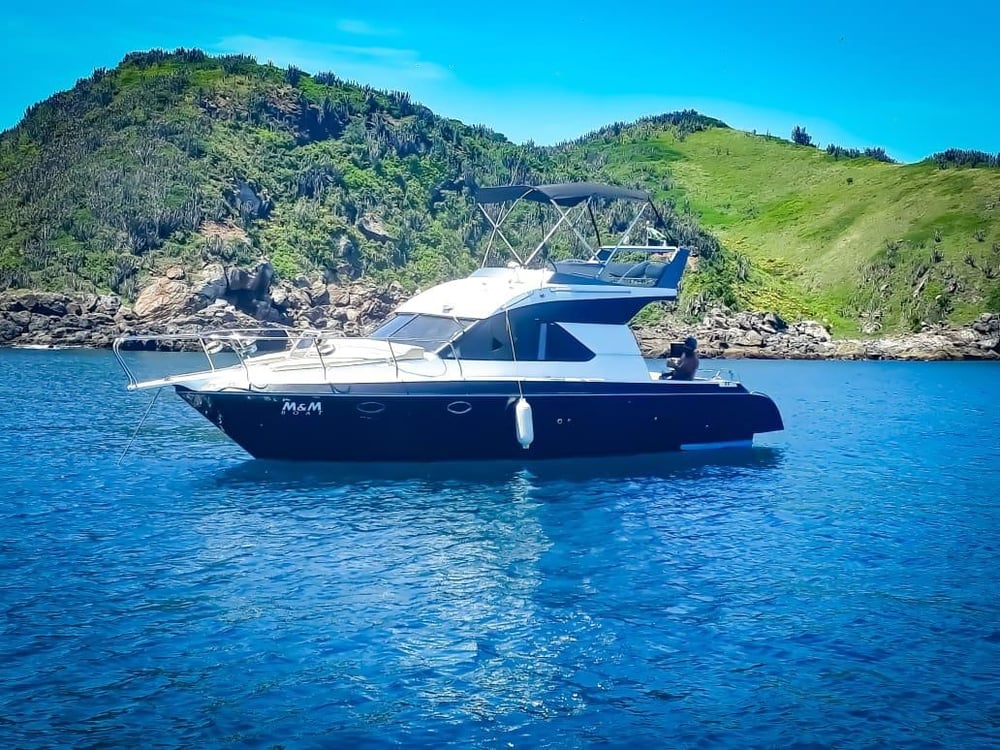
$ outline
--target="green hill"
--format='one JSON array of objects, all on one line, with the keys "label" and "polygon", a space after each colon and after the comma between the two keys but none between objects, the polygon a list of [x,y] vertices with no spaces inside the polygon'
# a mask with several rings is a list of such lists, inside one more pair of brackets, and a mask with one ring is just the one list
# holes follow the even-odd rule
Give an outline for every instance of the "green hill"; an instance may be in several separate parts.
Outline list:
[{"label": "green hill", "polygon": [[541,179],[546,157],[539,148],[515,145],[488,129],[438,117],[400,92],[383,92],[341,80],[332,74],[308,75],[296,69],[279,69],[242,56],[211,58],[198,51],[131,53],[116,70],[103,70],[30,109],[21,123],[0,138],[0,289],[26,287],[66,290],[113,290],[131,298],[143,277],[172,262],[195,264],[217,259],[238,264],[265,254],[285,277],[309,270],[352,276],[392,271],[414,282],[470,270],[477,260],[467,248],[483,230],[467,205],[467,184]]},{"label": "green hill", "polygon": [[[286,279],[304,272],[339,279],[369,275],[400,280],[409,287],[463,274],[477,266],[485,226],[471,203],[472,186],[585,179],[645,187],[658,197],[672,238],[697,248],[697,267],[685,286],[681,308],[695,315],[720,302],[734,307],[776,310],[789,318],[826,318],[840,331],[911,328],[925,321],[965,322],[984,309],[1000,309],[1000,169],[986,168],[941,169],[933,163],[903,166],[864,159],[839,159],[810,147],[729,129],[722,122],[688,111],[612,126],[551,149],[513,143],[489,129],[439,117],[401,92],[380,91],[326,74],[276,68],[243,56],[208,57],[197,49],[129,54],[115,70],[102,70],[31,108],[18,126],[0,135],[0,288],[30,288],[66,291],[114,291],[132,299],[146,279],[177,263],[194,268],[212,260],[245,265],[265,255]],[[536,211],[530,208],[510,226],[526,235],[538,231]],[[622,221],[612,209],[599,217],[611,228]]]},{"label": "green hill", "polygon": [[[210,57],[197,50],[155,51],[129,54],[115,70],[99,70],[72,88],[32,107],[18,126],[0,135],[0,287],[66,291],[113,291],[133,299],[144,280],[171,265],[199,266],[212,260],[241,265],[266,256],[283,278],[307,272],[341,280],[367,275],[397,279],[410,286],[467,273],[481,262],[479,241],[487,228],[471,200],[472,186],[595,178],[586,165],[554,157],[552,150],[512,143],[490,129],[440,117],[400,92],[387,92],[341,80],[331,73],[315,74],[260,64],[245,56]],[[663,207],[679,238],[707,248],[716,240]],[[527,234],[538,234],[537,210],[508,225]]]},{"label": "green hill", "polygon": [[732,288],[738,306],[777,310],[794,318],[825,317],[840,331],[907,329],[926,321],[966,322],[984,309],[1000,310],[1000,168],[942,168],[933,160],[905,166],[866,158],[838,158],[820,149],[717,126],[688,133],[662,127],[653,119],[632,126],[603,130],[568,146],[619,179],[658,186],[666,198],[718,236],[726,251],[725,277],[734,281]]}]

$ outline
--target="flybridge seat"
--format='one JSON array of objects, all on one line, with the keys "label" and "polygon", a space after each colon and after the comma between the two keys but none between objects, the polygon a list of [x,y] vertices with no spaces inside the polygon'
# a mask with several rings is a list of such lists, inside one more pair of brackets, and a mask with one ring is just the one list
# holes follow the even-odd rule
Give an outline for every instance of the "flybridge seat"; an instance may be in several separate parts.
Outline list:
[{"label": "flybridge seat", "polygon": [[666,263],[646,261],[635,264],[621,263],[606,263],[604,274],[612,278],[624,281],[629,280],[649,280],[654,286],[658,281],[667,267]]},{"label": "flybridge seat", "polygon": [[555,261],[555,267],[560,274],[567,274],[579,276],[598,281],[639,285],[656,286],[663,274],[668,264],[664,263],[645,261],[637,263],[605,263],[576,260]]},{"label": "flybridge seat", "polygon": [[565,283],[598,283],[653,287],[676,287],[684,270],[688,254],[686,249],[677,251],[669,262],[664,262],[645,260],[637,262],[614,262],[607,260],[617,252],[627,252],[636,251],[650,253],[663,253],[674,249],[661,246],[623,246],[616,248],[602,247],[594,260],[571,259],[553,262],[557,273],[553,281]]}]

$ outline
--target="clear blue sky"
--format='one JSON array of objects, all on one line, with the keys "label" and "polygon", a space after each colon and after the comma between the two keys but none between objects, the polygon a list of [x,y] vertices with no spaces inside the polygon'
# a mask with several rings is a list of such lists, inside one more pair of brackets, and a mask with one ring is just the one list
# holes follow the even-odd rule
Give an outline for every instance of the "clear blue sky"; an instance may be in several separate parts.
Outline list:
[{"label": "clear blue sky", "polygon": [[173,0],[164,3],[86,2],[10,2],[0,16],[0,69],[4,92],[0,102],[0,130],[16,125],[27,106],[71,85],[98,67],[113,67],[129,51],[153,48],[197,47],[211,53],[247,53],[282,66],[293,64],[309,72],[327,71],[378,87],[404,90],[440,114],[490,126],[514,140],[548,144],[575,137],[611,122],[692,107],[739,128],[789,137],[792,125],[803,125],[819,145],[882,146],[895,158],[910,162],[952,146],[1000,152],[1000,2],[953,1],[937,5],[911,1],[772,2],[600,3],[584,0],[513,3],[505,15],[503,3],[444,3],[385,0],[374,2],[259,2],[255,0]]}]

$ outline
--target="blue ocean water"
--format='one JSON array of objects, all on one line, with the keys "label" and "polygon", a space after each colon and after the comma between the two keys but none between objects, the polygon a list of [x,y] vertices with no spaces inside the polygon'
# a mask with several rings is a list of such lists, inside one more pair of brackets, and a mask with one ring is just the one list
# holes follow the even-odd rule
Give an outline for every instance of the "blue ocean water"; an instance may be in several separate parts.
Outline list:
[{"label": "blue ocean water", "polygon": [[109,352],[7,351],[0,352],[0,742],[7,747],[869,747],[997,747],[1000,743],[1000,365],[970,363],[740,362],[735,369],[748,385],[773,395],[785,418],[787,431],[761,437],[752,451],[529,465],[361,466],[286,465],[252,461],[173,395],[163,394],[122,465],[116,465],[150,396],[129,393]]}]

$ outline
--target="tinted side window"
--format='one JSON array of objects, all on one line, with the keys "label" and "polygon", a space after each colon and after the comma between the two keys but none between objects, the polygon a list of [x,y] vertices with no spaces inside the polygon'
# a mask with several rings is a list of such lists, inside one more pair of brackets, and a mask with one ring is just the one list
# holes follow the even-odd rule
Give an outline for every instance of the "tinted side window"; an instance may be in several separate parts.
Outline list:
[{"label": "tinted side window", "polygon": [[[517,361],[587,361],[594,357],[594,353],[576,339],[558,324],[543,322],[533,317],[511,317],[510,324],[512,329],[515,349],[511,352],[511,334],[507,328],[507,317],[501,314],[479,322],[463,334],[455,344],[459,357],[467,359],[513,361],[515,353]],[[450,356],[450,352],[443,352],[441,356]]]},{"label": "tinted side window", "polygon": [[[513,360],[510,344],[510,337],[507,331],[505,318],[501,316],[494,316],[488,319],[477,322],[469,329],[455,342],[454,347],[460,357],[465,359],[482,360]],[[446,349],[440,356],[451,358],[450,350]]]},{"label": "tinted side window", "polygon": [[549,361],[587,361],[595,357],[594,353],[557,323],[545,324],[545,333],[544,360]]}]

